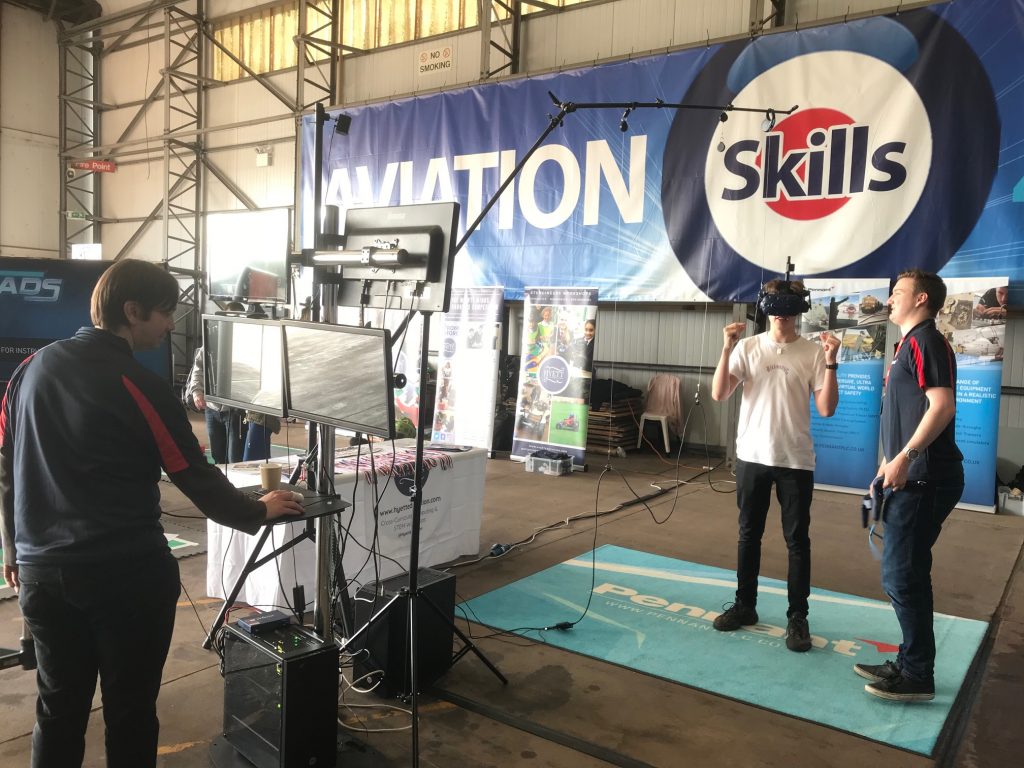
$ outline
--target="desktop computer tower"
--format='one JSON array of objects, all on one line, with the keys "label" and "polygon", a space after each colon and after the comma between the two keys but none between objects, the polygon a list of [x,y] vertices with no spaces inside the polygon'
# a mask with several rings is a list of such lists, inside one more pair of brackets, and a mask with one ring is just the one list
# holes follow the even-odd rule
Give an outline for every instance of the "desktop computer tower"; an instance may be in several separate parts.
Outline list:
[{"label": "desktop computer tower", "polygon": [[337,722],[339,675],[339,652],[334,641],[324,641],[305,628],[291,624],[251,634],[234,623],[225,627],[223,648],[224,706],[223,737],[235,751],[258,768],[335,768],[337,755]]},{"label": "desktop computer tower", "polygon": [[[357,684],[362,688],[369,688],[379,681],[376,691],[388,696],[411,695],[408,643],[408,595],[393,603],[388,611],[361,635],[356,640],[349,649],[355,655],[353,679],[365,678]],[[455,594],[455,576],[428,568],[418,570],[419,599],[417,605],[417,624],[416,631],[418,687],[421,691],[433,684],[452,665],[453,629]],[[359,629],[390,600],[408,586],[408,574],[402,574],[385,580],[366,584],[356,593],[355,628]],[[424,597],[428,599],[439,611],[434,610]]]}]

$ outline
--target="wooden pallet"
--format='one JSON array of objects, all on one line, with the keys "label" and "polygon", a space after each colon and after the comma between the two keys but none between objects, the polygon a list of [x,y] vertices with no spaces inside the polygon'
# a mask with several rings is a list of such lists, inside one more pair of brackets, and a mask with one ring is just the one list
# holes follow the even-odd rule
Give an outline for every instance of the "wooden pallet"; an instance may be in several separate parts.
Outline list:
[{"label": "wooden pallet", "polygon": [[635,450],[639,435],[638,421],[643,409],[643,398],[630,398],[614,402],[598,410],[590,409],[588,417],[588,431],[587,442],[588,450],[596,451],[615,452],[619,449],[626,450]]}]

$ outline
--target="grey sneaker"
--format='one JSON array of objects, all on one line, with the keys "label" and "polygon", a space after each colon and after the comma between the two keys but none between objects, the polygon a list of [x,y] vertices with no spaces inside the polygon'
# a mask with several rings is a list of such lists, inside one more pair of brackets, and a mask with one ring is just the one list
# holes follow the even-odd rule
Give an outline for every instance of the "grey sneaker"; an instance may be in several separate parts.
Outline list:
[{"label": "grey sneaker", "polygon": [[755,608],[736,602],[729,605],[724,612],[714,619],[713,626],[717,631],[736,631],[742,626],[750,626],[758,624],[759,618]]},{"label": "grey sneaker", "polygon": [[794,613],[789,619],[786,632],[786,645],[789,650],[796,652],[805,652],[811,649],[812,645],[807,619],[803,613]]},{"label": "grey sneaker", "polygon": [[901,675],[899,668],[891,661],[887,661],[880,665],[854,664],[853,669],[858,675],[874,683],[895,678]]},{"label": "grey sneaker", "polygon": [[882,680],[878,682],[869,684],[864,686],[866,692],[877,697],[893,701],[907,702],[918,701],[926,701],[934,699],[934,683],[930,681],[919,681],[906,678],[901,674],[896,677]]}]

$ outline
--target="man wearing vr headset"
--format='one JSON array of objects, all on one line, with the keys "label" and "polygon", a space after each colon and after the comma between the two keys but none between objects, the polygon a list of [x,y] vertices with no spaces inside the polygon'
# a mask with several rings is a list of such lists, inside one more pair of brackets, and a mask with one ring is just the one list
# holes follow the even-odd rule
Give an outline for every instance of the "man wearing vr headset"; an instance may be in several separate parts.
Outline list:
[{"label": "man wearing vr headset", "polygon": [[881,434],[884,459],[877,473],[885,496],[883,516],[885,535],[882,562],[882,585],[893,606],[904,636],[896,660],[879,665],[856,664],[856,673],[872,682],[864,687],[872,695],[895,701],[933,700],[935,645],[933,626],[932,549],[944,521],[960,499],[964,488],[963,457],[955,442],[955,394],[957,367],[954,353],[944,336],[937,330],[934,318],[945,302],[947,289],[939,276],[916,269],[901,273],[888,300],[891,321],[899,326],[902,336],[886,378],[881,419]]},{"label": "man wearing vr headset", "polygon": [[769,327],[765,332],[741,341],[746,325],[741,321],[725,326],[723,350],[714,375],[712,395],[716,401],[727,400],[742,382],[743,392],[737,429],[736,472],[739,527],[736,601],[714,621],[715,630],[730,631],[759,622],[756,606],[761,547],[773,482],[781,506],[782,526],[789,553],[786,645],[791,651],[804,652],[812,647],[807,617],[810,586],[810,550],[809,527],[815,457],[810,432],[809,396],[813,393],[816,409],[822,417],[832,417],[838,404],[837,363],[840,341],[830,333],[821,333],[821,346],[800,336],[796,330],[797,316],[809,310],[808,293],[800,281],[771,280],[762,288],[757,307],[768,317]]}]

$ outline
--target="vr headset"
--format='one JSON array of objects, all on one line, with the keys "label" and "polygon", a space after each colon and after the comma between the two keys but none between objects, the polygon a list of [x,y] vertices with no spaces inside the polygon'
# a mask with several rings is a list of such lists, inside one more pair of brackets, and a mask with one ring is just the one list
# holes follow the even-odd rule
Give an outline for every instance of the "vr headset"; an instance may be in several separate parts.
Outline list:
[{"label": "vr headset", "polygon": [[802,314],[810,310],[810,291],[796,287],[792,281],[778,281],[775,293],[766,293],[763,286],[760,291],[757,298],[757,305],[760,311],[766,316],[792,317]]}]

